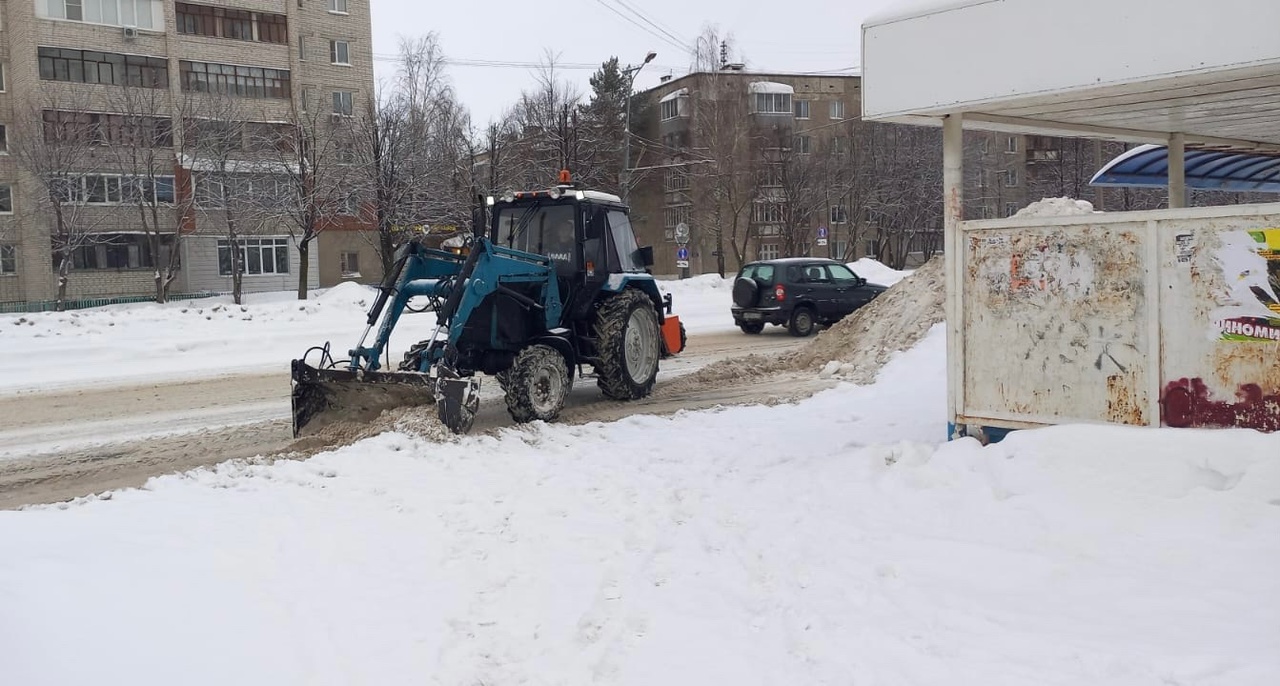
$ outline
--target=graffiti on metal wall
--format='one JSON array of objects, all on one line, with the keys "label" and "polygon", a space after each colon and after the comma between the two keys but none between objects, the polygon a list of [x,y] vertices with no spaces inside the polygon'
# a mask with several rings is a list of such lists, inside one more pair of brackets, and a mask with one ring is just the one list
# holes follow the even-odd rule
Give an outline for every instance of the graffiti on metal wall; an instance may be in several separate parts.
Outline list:
[{"label": "graffiti on metal wall", "polygon": [[1280,341],[1280,227],[1259,230],[1224,232],[1223,243],[1216,256],[1228,289],[1228,303],[1213,312],[1216,336],[1224,341],[1241,342],[1269,342]]}]

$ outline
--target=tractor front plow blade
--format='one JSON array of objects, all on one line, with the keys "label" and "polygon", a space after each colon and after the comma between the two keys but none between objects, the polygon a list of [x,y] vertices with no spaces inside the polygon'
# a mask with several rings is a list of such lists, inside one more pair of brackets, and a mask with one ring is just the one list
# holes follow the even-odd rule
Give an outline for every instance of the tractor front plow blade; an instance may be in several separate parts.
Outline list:
[{"label": "tractor front plow blade", "polygon": [[302,360],[291,361],[293,434],[295,438],[315,434],[325,427],[336,422],[367,423],[377,418],[383,411],[401,407],[426,405],[434,402],[434,380],[426,374],[410,372],[357,372],[344,369],[317,369],[308,365]]}]

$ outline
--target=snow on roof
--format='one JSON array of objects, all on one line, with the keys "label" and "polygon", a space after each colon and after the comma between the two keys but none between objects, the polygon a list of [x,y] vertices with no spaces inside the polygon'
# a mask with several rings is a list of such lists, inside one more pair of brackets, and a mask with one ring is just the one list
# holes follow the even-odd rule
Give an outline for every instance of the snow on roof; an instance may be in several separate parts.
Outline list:
[{"label": "snow on roof", "polygon": [[864,19],[863,26],[873,26],[940,12],[967,6],[997,1],[998,0],[902,0],[889,7],[873,14]]},{"label": "snow on roof", "polygon": [[688,88],[681,88],[670,93],[662,97],[659,101],[661,103],[667,102],[689,94]]},{"label": "snow on roof", "polygon": [[781,93],[790,94],[794,93],[794,88],[789,85],[780,83],[764,81],[758,81],[749,83],[749,93]]},{"label": "snow on roof", "polygon": [[618,203],[620,204],[622,201],[620,197],[616,195],[599,191],[589,190],[583,191],[585,199]]}]

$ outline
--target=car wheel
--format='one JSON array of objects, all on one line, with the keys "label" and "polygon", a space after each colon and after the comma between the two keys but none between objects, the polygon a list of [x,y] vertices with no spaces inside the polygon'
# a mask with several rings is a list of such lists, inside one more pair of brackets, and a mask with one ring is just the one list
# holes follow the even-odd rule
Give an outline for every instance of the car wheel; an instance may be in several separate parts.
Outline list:
[{"label": "car wheel", "polygon": [[753,335],[762,333],[765,324],[761,322],[743,322],[738,325],[744,333]]},{"label": "car wheel", "polygon": [[794,336],[799,337],[805,337],[809,336],[813,333],[815,326],[814,314],[811,308],[807,307],[799,307],[794,311],[792,316],[788,325],[789,332]]}]

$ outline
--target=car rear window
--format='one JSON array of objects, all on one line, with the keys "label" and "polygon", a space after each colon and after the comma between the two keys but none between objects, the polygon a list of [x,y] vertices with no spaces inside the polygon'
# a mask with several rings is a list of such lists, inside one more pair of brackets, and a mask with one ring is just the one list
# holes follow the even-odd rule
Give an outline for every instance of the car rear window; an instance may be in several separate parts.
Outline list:
[{"label": "car rear window", "polygon": [[752,278],[758,281],[768,283],[773,281],[774,273],[774,266],[766,264],[755,264],[744,267],[740,276],[748,278]]}]

